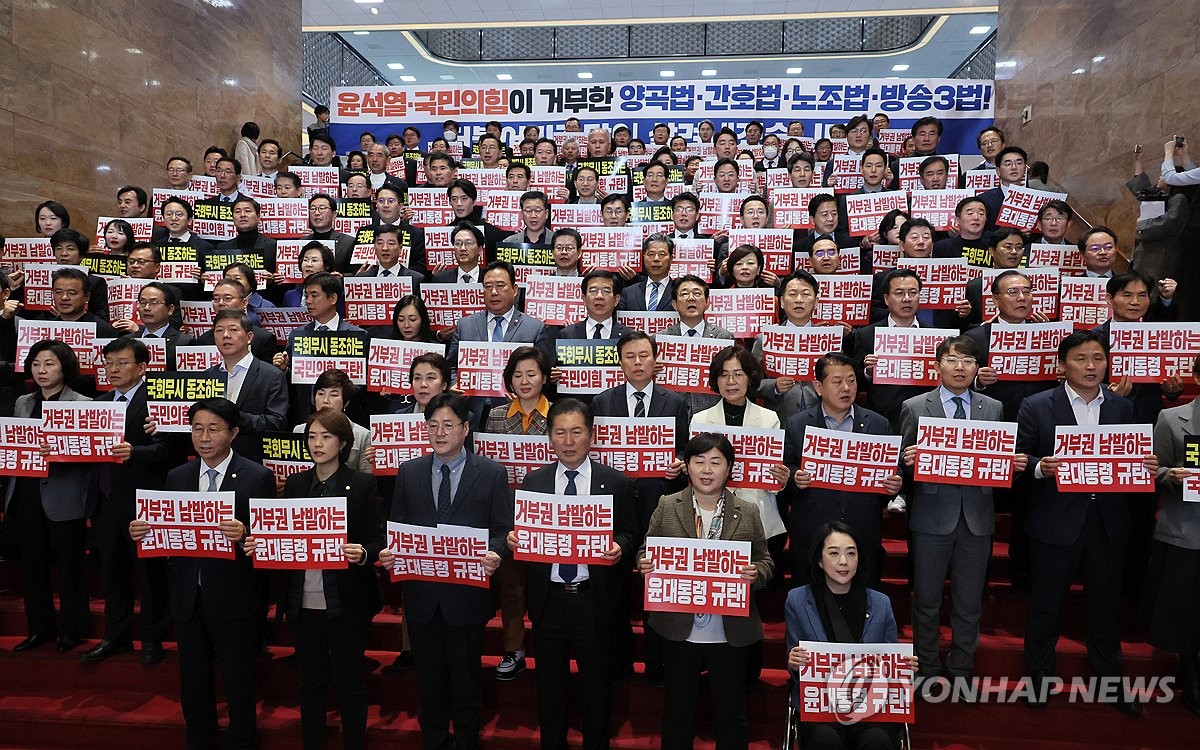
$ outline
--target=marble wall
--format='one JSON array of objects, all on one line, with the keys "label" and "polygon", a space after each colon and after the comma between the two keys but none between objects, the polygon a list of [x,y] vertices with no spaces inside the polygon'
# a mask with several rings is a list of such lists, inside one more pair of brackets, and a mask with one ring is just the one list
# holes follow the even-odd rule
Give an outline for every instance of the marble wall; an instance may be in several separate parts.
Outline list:
[{"label": "marble wall", "polygon": [[131,183],[147,188],[164,184],[166,159],[175,154],[185,155],[203,172],[202,153],[211,144],[232,150],[243,122],[252,120],[287,149],[300,149],[301,0],[0,0],[0,233],[12,237],[33,236],[33,207],[50,198],[67,205],[74,227],[90,234],[97,216],[113,213],[116,188]]},{"label": "marble wall", "polygon": [[[1174,132],[1187,135],[1191,143],[1200,145],[1200,108],[1195,99],[1196,83],[1200,78],[1200,2],[1193,0],[1002,0],[999,4],[997,61],[1015,61],[1015,67],[997,67],[997,120],[1011,143],[1027,149],[1031,161],[1045,161],[1051,166],[1051,179],[1061,184],[1089,223],[1110,225],[1119,232],[1126,253],[1132,246],[1138,204],[1123,186],[1132,174],[1134,144],[1144,145],[1146,171],[1156,173],[1161,168],[1163,145]],[[1021,109],[1032,104],[1033,121],[1021,125]]]}]

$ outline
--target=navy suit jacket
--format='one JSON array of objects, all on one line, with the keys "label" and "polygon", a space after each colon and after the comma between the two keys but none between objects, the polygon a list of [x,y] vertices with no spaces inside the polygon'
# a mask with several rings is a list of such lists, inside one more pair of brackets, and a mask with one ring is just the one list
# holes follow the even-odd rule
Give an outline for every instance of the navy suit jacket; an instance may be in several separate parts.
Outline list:
[{"label": "navy suit jacket", "polygon": [[[260,433],[264,431],[283,431],[287,429],[288,389],[286,376],[274,366],[255,358],[245,375],[235,403],[240,411],[239,434],[234,443],[234,450],[243,456],[256,460],[262,457]],[[217,365],[205,371],[205,375],[226,379],[226,375],[221,366]]]},{"label": "navy suit jacket", "polygon": [[[506,538],[514,523],[513,496],[508,487],[507,473],[501,464],[469,452],[446,524],[488,529],[489,549],[504,558],[510,558]],[[404,603],[406,616],[419,623],[431,623],[439,614],[448,625],[457,626],[485,623],[496,613],[490,590],[471,586],[408,580],[405,584]],[[438,526],[437,504],[432,480],[433,458],[431,454],[404,462],[398,470],[390,515],[390,521],[430,527]]]},{"label": "navy suit jacket", "polygon": [[[198,588],[205,594],[205,617],[214,622],[227,622],[240,619],[251,620],[257,610],[256,578],[251,561],[236,543],[234,560],[191,557],[173,557],[170,566],[170,605],[173,618],[181,622],[191,619]],[[235,495],[235,517],[249,528],[250,521],[249,502],[250,498],[276,498],[275,474],[259,464],[235,453],[220,486],[220,491],[233,491]],[[197,459],[173,470],[167,476],[166,491],[199,491],[202,462]],[[198,586],[197,573],[202,581]]]},{"label": "navy suit jacket", "polygon": [[[633,482],[622,473],[589,458],[591,462],[591,495],[613,495],[613,542],[621,547],[621,559],[614,565],[592,565],[588,566],[589,582],[599,595],[596,600],[600,610],[599,615],[608,627],[613,626],[619,610],[620,577],[629,575],[628,568],[638,550],[638,532],[634,503]],[[550,586],[551,563],[527,562],[528,574],[526,604],[531,620],[536,624],[540,621]],[[555,479],[558,463],[554,462],[526,475],[521,488],[533,492],[555,494]]]},{"label": "navy suit jacket", "polygon": [[[651,282],[647,280],[625,287],[622,291],[618,309],[633,312],[641,312],[646,311],[647,297],[647,285]],[[651,312],[675,312],[671,305],[674,280],[668,278],[663,285],[656,309]]]},{"label": "navy suit jacket", "polygon": [[[1077,423],[1064,386],[1060,385],[1053,389],[1026,397],[1019,411],[1016,450],[1029,456],[1026,472],[1030,489],[1026,530],[1029,537],[1047,544],[1068,545],[1079,539],[1091,502],[1091,493],[1058,491],[1054,476],[1035,479],[1035,469],[1041,458],[1054,455],[1055,429],[1058,425],[1073,426]],[[1119,544],[1128,538],[1130,527],[1129,497],[1123,493],[1096,493],[1095,498],[1106,531],[1110,539]],[[1099,423],[1103,425],[1136,423],[1133,403],[1102,386],[1100,390],[1104,400],[1101,406]]]},{"label": "navy suit jacket", "polygon": [[[583,321],[563,327],[555,335],[555,340],[587,339],[592,337],[588,329],[595,327],[590,318]],[[614,314],[611,327],[611,333],[606,337],[610,339],[617,339],[634,330],[616,321]]]}]

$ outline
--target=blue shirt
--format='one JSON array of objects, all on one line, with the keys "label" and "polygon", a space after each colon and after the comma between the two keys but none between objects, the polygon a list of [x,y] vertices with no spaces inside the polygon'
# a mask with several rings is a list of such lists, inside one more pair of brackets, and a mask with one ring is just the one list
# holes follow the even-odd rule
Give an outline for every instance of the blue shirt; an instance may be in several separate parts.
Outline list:
[{"label": "blue shirt", "polygon": [[441,467],[448,464],[450,470],[451,492],[452,499],[456,496],[467,457],[467,453],[464,447],[457,456],[448,463],[443,461],[434,453],[431,474],[435,511],[442,476]]},{"label": "blue shirt", "polygon": [[938,394],[943,407],[946,418],[953,419],[957,409],[957,405],[953,398],[961,398],[963,401],[963,407],[966,412],[968,418],[970,417],[971,405],[971,395],[969,390],[965,392],[960,396],[947,389],[944,385],[940,385],[938,389]]},{"label": "blue shirt", "polygon": [[854,408],[852,405],[845,419],[839,420],[827,414],[822,405],[821,412],[824,418],[827,429],[845,432],[854,432]]}]

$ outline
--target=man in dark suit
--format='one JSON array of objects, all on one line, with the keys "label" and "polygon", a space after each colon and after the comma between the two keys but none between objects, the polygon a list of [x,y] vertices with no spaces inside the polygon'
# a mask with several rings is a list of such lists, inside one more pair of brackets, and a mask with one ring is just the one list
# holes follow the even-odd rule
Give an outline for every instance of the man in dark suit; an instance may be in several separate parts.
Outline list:
[{"label": "man in dark suit", "polygon": [[310,233],[300,239],[307,241],[316,240],[334,242],[334,263],[336,270],[342,273],[349,273],[355,241],[354,236],[334,230],[334,223],[337,213],[337,203],[336,199],[324,193],[317,193],[309,199],[308,210]]},{"label": "man in dark suit", "polygon": [[[942,680],[938,638],[941,607],[947,574],[951,574],[952,642],[946,661],[946,674],[955,681],[955,689],[966,689],[972,674],[979,633],[995,517],[992,489],[964,480],[954,484],[915,482],[908,519],[912,546],[914,599],[913,603],[914,639],[919,663],[920,689],[923,695],[931,695],[935,685]],[[973,340],[961,335],[941,342],[936,353],[941,384],[929,393],[906,400],[902,406],[903,461],[910,471],[915,462],[918,429],[921,418],[1000,421],[1003,416],[1002,404],[993,398],[969,391],[978,370],[981,353]],[[1013,467],[1014,476],[1024,470],[1027,457],[1018,454]]]},{"label": "man in dark suit", "polygon": [[[900,491],[902,479],[898,473],[887,480],[887,496],[810,487],[812,475],[797,468],[787,490],[790,497],[789,529],[793,584],[798,585],[808,581],[813,533],[826,522],[837,521],[847,523],[860,537],[860,548],[874,559],[869,560],[868,580],[878,581],[881,575],[882,519],[883,504],[887,497]],[[894,434],[888,421],[881,415],[854,404],[858,389],[854,361],[844,354],[832,353],[816,361],[814,386],[820,401],[817,405],[792,415],[785,424],[784,465],[799,468],[807,428],[812,427],[864,434],[885,436]]]},{"label": "man in dark suit", "polygon": [[870,249],[862,249],[860,240],[852,237],[842,228],[842,221],[839,203],[832,193],[823,193],[813,197],[809,202],[808,209],[814,226],[812,230],[798,229],[794,230],[793,247],[794,254],[801,254],[811,256],[812,245],[816,240],[824,238],[834,239],[838,248],[860,248],[860,267],[863,273],[868,273],[872,267],[872,258]]},{"label": "man in dark suit", "polygon": [[588,317],[582,321],[565,326],[556,333],[556,340],[585,339],[618,339],[630,331],[629,327],[618,322],[615,315],[618,300],[622,290],[619,276],[611,271],[599,270],[592,270],[582,277],[580,285]]},{"label": "man in dark suit", "polygon": [[[94,323],[96,327],[96,336],[100,338],[116,338],[119,334],[110,324],[107,319],[89,311],[90,306],[91,288],[88,281],[89,277],[97,278],[75,268],[61,268],[54,272],[52,278],[52,292],[53,296],[52,309],[42,317],[47,320],[56,320],[67,322]],[[105,313],[107,316],[107,302],[105,302]]]},{"label": "man in dark suit", "polygon": [[166,283],[154,281],[144,286],[139,292],[138,309],[141,324],[130,334],[136,339],[162,339],[166,341],[167,368],[175,371],[175,351],[177,347],[190,345],[194,340],[191,336],[180,331],[172,321],[178,308],[178,296],[174,287]]},{"label": "man in dark suit", "polygon": [[[215,284],[212,294],[214,317],[226,309],[246,313],[248,302],[248,292],[240,282],[229,278],[224,278]],[[279,344],[275,335],[258,326],[251,325],[252,338],[251,351],[255,357],[267,363],[271,363],[275,355],[279,350]],[[215,328],[204,333],[189,343],[199,346],[211,346],[216,344]]]},{"label": "man in dark suit", "polygon": [[691,192],[682,192],[671,199],[673,228],[668,236],[675,239],[711,239],[712,235],[700,232],[697,226],[699,220],[700,204],[698,196]]},{"label": "man in dark suit", "polygon": [[[260,208],[258,202],[248,196],[243,196],[234,201],[232,208],[233,222],[238,233],[234,238],[220,243],[211,252],[198,254],[201,268],[212,271],[221,270],[230,262],[246,262],[244,261],[225,261],[227,257],[249,256],[261,259],[261,265],[257,265],[258,261],[248,264],[253,269],[261,268],[273,274],[277,271],[277,244],[275,239],[268,237],[260,232]],[[279,289],[271,282],[264,296],[270,297],[278,303]]]},{"label": "man in dark suit", "polygon": [[[1120,601],[1122,560],[1130,530],[1130,499],[1123,493],[1059,492],[1055,482],[1060,460],[1054,456],[1056,427],[1135,424],[1134,404],[1103,385],[1108,366],[1108,346],[1095,331],[1076,331],[1062,340],[1058,350],[1059,369],[1066,379],[1062,385],[1026,398],[1018,415],[1017,452],[1029,455],[1026,476],[1031,476],[1029,510],[1026,526],[1031,552],[1030,600],[1024,647],[1026,669],[1031,681],[1031,706],[1046,706],[1046,678],[1053,673],[1064,597],[1077,571],[1082,573],[1087,611],[1086,642],[1094,675],[1103,678],[1119,678],[1123,673],[1120,637]],[[1115,704],[1123,713],[1140,713],[1141,705],[1122,688]],[[1152,475],[1157,471],[1157,459],[1151,454],[1144,463]]]},{"label": "man in dark suit", "polygon": [[376,262],[361,269],[356,275],[366,277],[412,277],[414,293],[419,293],[419,285],[425,278],[422,273],[404,265],[401,261],[401,253],[403,245],[401,238],[401,228],[395,225],[380,225],[375,227],[373,240],[376,257]]},{"label": "man in dark suit", "polygon": [[[610,743],[613,663],[620,618],[627,613],[621,606],[621,579],[629,576],[628,566],[619,563],[632,560],[639,536],[634,511],[632,482],[623,474],[589,458],[593,433],[593,413],[582,401],[568,398],[554,403],[547,416],[548,436],[558,461],[526,475],[522,490],[555,495],[612,495],[613,538],[611,546],[601,555],[609,565],[528,562],[527,604],[538,661],[536,673],[538,714],[543,748],[567,749],[567,692],[572,654],[577,662],[580,679],[583,722],[583,746],[591,750],[606,750]],[[508,532],[509,548],[517,549],[516,532]]]},{"label": "man in dark suit", "polygon": [[[482,707],[481,684],[481,659],[485,626],[496,610],[489,590],[456,584],[410,581],[405,584],[404,606],[416,667],[421,698],[419,718],[426,750],[472,750],[477,749]],[[488,529],[489,550],[481,561],[490,576],[509,553],[506,537],[513,525],[513,503],[505,469],[497,463],[464,450],[470,431],[470,416],[466,400],[456,394],[442,393],[432,398],[425,410],[432,453],[400,465],[390,515],[390,521],[432,527],[442,524]],[[391,566],[395,554],[386,549],[379,556],[381,565]]]},{"label": "man in dark suit", "polygon": [[1023,185],[1026,176],[1027,154],[1023,149],[1015,146],[1009,146],[1002,149],[996,156],[996,170],[1000,180],[1000,186],[987,190],[978,196],[987,207],[988,215],[983,234],[988,234],[997,228],[996,222],[1005,197],[1010,187]]},{"label": "man in dark suit", "polygon": [[[189,748],[216,748],[218,744],[217,706],[213,672],[214,660],[219,664],[230,718],[224,747],[246,749],[256,746],[256,630],[253,623],[256,597],[256,579],[251,563],[240,546],[248,534],[250,498],[275,498],[275,476],[261,465],[234,452],[233,445],[239,434],[239,409],[226,398],[200,400],[189,409],[193,446],[199,458],[171,471],[166,478],[166,491],[199,492],[235,492],[235,518],[220,520],[220,531],[234,546],[234,560],[177,556],[170,565],[170,608],[175,624],[179,650],[181,698]],[[129,534],[136,543],[151,531],[149,523],[136,520],[129,524]]]},{"label": "man in dark suit", "polygon": [[169,457],[168,447],[161,437],[148,435],[144,427],[148,417],[144,381],[150,351],[137,338],[123,337],[107,344],[103,351],[105,370],[114,389],[97,397],[98,401],[126,402],[125,440],[113,447],[113,454],[124,461],[120,464],[106,464],[98,468],[99,504],[92,522],[96,545],[100,556],[105,595],[105,624],[101,643],[80,655],[84,662],[97,662],[132,649],[133,599],[132,579],[136,570],[141,596],[140,620],[143,664],[154,664],[163,658],[162,639],[166,626],[166,561],[161,559],[139,559],[128,532],[136,510],[135,497],[138,489],[161,489],[164,484]]},{"label": "man in dark suit", "polygon": [[200,251],[212,250],[213,244],[191,232],[191,224],[193,217],[193,207],[181,198],[169,197],[161,205],[163,226],[155,226],[150,240],[157,245],[183,245],[193,247]]},{"label": "man in dark suit", "polygon": [[213,329],[216,346],[223,359],[222,363],[205,370],[204,375],[220,378],[226,382],[225,397],[236,405],[239,411],[238,427],[242,428],[235,445],[239,454],[253,460],[261,460],[262,450],[259,434],[264,431],[281,431],[287,428],[288,395],[286,378],[278,369],[254,356],[250,351],[252,332],[248,317],[243,312],[235,310],[223,310],[215,316]]},{"label": "man in dark suit", "polygon": [[646,279],[622,289],[619,306],[622,310],[634,312],[646,311],[655,312],[672,312],[673,287],[674,281],[670,276],[675,246],[673,238],[661,233],[648,235],[642,242],[642,269]]},{"label": "man in dark suit", "polygon": [[[54,262],[63,265],[77,266],[82,264],[83,257],[89,250],[90,240],[78,231],[63,227],[50,236],[50,242],[54,257]],[[94,274],[84,274],[84,286],[86,297],[84,301],[85,311],[106,322],[109,318],[107,284],[104,277]],[[19,301],[25,302],[23,286],[15,291]],[[97,336],[105,337],[98,332]]]},{"label": "man in dark suit", "polygon": [[486,240],[483,231],[465,220],[455,226],[451,233],[451,239],[454,249],[456,265],[434,273],[432,279],[434,284],[461,283],[466,284],[481,283],[483,269],[480,265],[481,254],[484,248]]},{"label": "man in dark suit", "polygon": [[[627,383],[607,390],[595,396],[591,406],[596,417],[674,419],[677,453],[681,452],[689,436],[690,415],[687,402],[681,395],[654,383],[657,347],[653,338],[641,331],[633,331],[622,336],[617,345],[620,364]],[[662,496],[681,490],[687,482],[677,470],[669,470],[667,478],[643,477],[633,480],[639,545],[643,539],[652,515]],[[621,669],[631,668],[634,654],[634,643],[628,615],[632,608],[630,578],[623,578],[622,603],[624,617],[618,632],[616,657]],[[663,685],[662,640],[648,627],[645,631],[645,660],[647,677],[654,684]]]},{"label": "man in dark suit", "polygon": [[[484,245],[488,258],[495,258],[496,243],[505,241],[509,233],[484,220],[482,207],[477,205],[478,191],[474,183],[464,179],[451,179],[446,187],[449,201],[454,214],[454,224],[466,222],[480,229],[484,237]],[[446,155],[438,157],[437,161],[441,161],[445,158],[454,161]],[[429,156],[433,160],[433,153]]]}]

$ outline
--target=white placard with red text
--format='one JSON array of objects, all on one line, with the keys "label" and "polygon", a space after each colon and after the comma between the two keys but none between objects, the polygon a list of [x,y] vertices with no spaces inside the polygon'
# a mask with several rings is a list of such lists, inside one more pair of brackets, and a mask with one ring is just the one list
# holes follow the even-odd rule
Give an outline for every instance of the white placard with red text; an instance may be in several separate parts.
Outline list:
[{"label": "white placard with red text", "polygon": [[741,571],[751,563],[751,542],[650,536],[645,541],[645,559],[653,561],[654,570],[645,576],[644,603],[645,611],[657,611],[740,616],[749,616],[750,583],[741,577]]},{"label": "white placard with red text", "polygon": [[[790,229],[735,229],[730,231],[728,239],[728,246],[730,253],[741,245],[749,245],[757,248],[764,254],[764,269],[782,277],[792,272],[793,262],[793,246],[794,232]],[[731,268],[725,276],[731,276]]]},{"label": "white placard with red text", "polygon": [[773,492],[781,490],[780,482],[770,473],[772,468],[783,464],[784,432],[782,428],[743,427],[698,423],[693,420],[690,430],[692,437],[705,432],[721,434],[728,438],[734,448],[736,458],[728,484],[732,488],[761,489]]},{"label": "white placard with red text", "polygon": [[765,326],[762,333],[762,352],[764,369],[767,377],[786,377],[804,381],[815,380],[815,362],[830,352],[841,352],[844,330],[839,326],[816,326],[800,327],[788,325]]},{"label": "white placard with red text", "polygon": [[40,453],[40,447],[45,441],[42,419],[32,418],[0,417],[0,469],[6,477],[48,477],[49,466],[45,457]]},{"label": "white placard with red text", "polygon": [[489,578],[481,560],[488,551],[488,530],[471,527],[447,525],[430,527],[390,522],[386,525],[387,547],[396,556],[390,571],[393,580],[412,580],[446,584],[456,584],[484,588],[489,588]]},{"label": "white placard with red text", "polygon": [[346,301],[346,321],[361,327],[376,326],[391,326],[396,302],[403,296],[413,294],[413,278],[406,276],[401,277],[356,276],[344,278]]},{"label": "white placard with red text", "polygon": [[959,202],[974,195],[974,191],[968,190],[947,189],[934,191],[913,190],[910,194],[911,218],[923,218],[930,222],[935,230],[943,231],[957,226],[957,219],[955,213],[955,209]]},{"label": "white placard with red text", "polygon": [[908,662],[915,652],[913,644],[845,644],[801,641],[797,644],[787,643],[789,648],[797,645],[808,653],[808,660],[797,676],[801,721],[816,723],[826,722],[849,726],[860,723],[889,722],[909,724],[915,723],[913,671]]},{"label": "white placard with red text", "polygon": [[251,498],[249,502],[250,518],[250,533],[257,541],[253,558],[255,567],[261,569],[306,570],[345,569],[348,563],[342,547],[347,544],[347,499],[343,497],[319,497],[278,499]]},{"label": "white placard with red text", "polygon": [[613,547],[614,512],[612,495],[561,495],[532,492],[518,489],[515,494],[514,515],[514,530],[518,544],[513,554],[514,559],[547,563],[595,565],[612,565],[612,559],[601,557]]},{"label": "white placard with red text", "polygon": [[393,339],[371,338],[367,363],[367,391],[389,395],[411,393],[410,370],[411,363],[416,357],[429,353],[445,355],[445,345]]},{"label": "white placard with red text", "polygon": [[421,284],[421,296],[429,312],[432,330],[444,330],[452,328],[463,318],[484,309],[483,290],[482,283],[470,284]]},{"label": "white placard with red text", "polygon": [[871,381],[878,385],[887,384],[934,387],[940,382],[935,355],[937,347],[945,338],[958,336],[959,332],[953,329],[876,327],[874,343],[877,359]]},{"label": "white placard with red text", "polygon": [[709,378],[712,360],[718,352],[735,344],[734,340],[660,334],[655,337],[658,350],[657,363],[663,366],[656,373],[655,380],[660,386],[682,393],[713,393],[709,387]]},{"label": "white placard with red text", "polygon": [[1155,492],[1154,476],[1144,465],[1145,459],[1153,453],[1153,427],[1149,425],[1125,425],[1065,426],[1056,426],[1054,455],[1059,461],[1055,476],[1059,492]]},{"label": "white placard with red text", "polygon": [[517,349],[529,344],[462,341],[458,350],[457,363],[457,387],[465,396],[494,397],[504,397],[508,395],[503,378],[503,371],[512,353]]},{"label": "white placard with red text", "polygon": [[1106,286],[1109,279],[1105,278],[1081,276],[1062,276],[1060,280],[1061,300],[1060,319],[1073,324],[1076,329],[1089,329],[1099,326],[1109,319],[1111,312],[1107,302]]},{"label": "white placard with red text", "polygon": [[1040,191],[1012,184],[1007,190],[995,221],[996,227],[1013,227],[1027,232],[1032,231],[1037,222],[1037,216],[1042,206],[1052,200],[1067,201],[1067,193]]},{"label": "white placard with red text", "polygon": [[411,414],[372,414],[370,422],[372,437],[371,445],[374,449],[374,473],[378,476],[395,476],[400,465],[406,461],[426,455],[431,449],[428,437],[427,423],[422,413]]},{"label": "white placard with red text", "polygon": [[1068,244],[1035,243],[1031,245],[1027,264],[1029,268],[1040,267],[1057,267],[1063,276],[1080,276],[1084,275],[1086,267],[1081,253],[1076,245]]},{"label": "white placard with red text", "polygon": [[545,435],[514,435],[477,432],[474,436],[474,447],[476,454],[494,460],[506,469],[510,489],[519,487],[528,473],[558,460],[550,447],[548,439]]},{"label": "white placard with red text", "polygon": [[39,341],[57,339],[68,345],[79,359],[82,372],[95,372],[95,360],[94,362],[96,322],[67,322],[51,320],[32,320],[18,316],[15,318],[17,337],[17,344],[14,368],[18,372],[23,371],[25,361],[32,346]]},{"label": "white placard with red text", "polygon": [[527,315],[541,320],[547,325],[565,326],[586,318],[587,314],[584,303],[580,277],[569,277],[532,274],[525,283],[525,311]]},{"label": "white placard with red text", "polygon": [[736,338],[753,338],[766,326],[776,323],[777,305],[774,288],[733,288],[731,289],[714,289],[709,292],[708,307],[705,314],[707,322],[729,331]]},{"label": "white placard with red text", "polygon": [[1110,348],[1110,378],[1115,379],[1127,377],[1134,383],[1160,383],[1170,376],[1178,376],[1186,380],[1192,369],[1193,362],[1200,351],[1200,325],[1193,323],[1128,323],[1115,321],[1110,324],[1109,342]]},{"label": "white placard with red text", "polygon": [[845,432],[810,426],[806,427],[799,468],[811,476],[810,488],[820,488],[852,492],[889,494],[884,484],[889,478],[898,474],[901,440],[899,436],[885,436]]},{"label": "white placard with red text", "polygon": [[232,560],[235,555],[233,543],[220,532],[219,522],[235,519],[235,492],[205,492],[161,491],[138,489],[136,497],[136,519],[147,522],[151,530],[138,544],[137,557],[200,557]]},{"label": "white placard with red text", "polygon": [[855,326],[865,325],[869,322],[871,301],[873,286],[873,277],[868,275],[817,275],[820,291],[819,299],[813,316],[814,320],[824,322],[848,323]]},{"label": "white placard with red text", "polygon": [[112,454],[112,447],[124,441],[125,421],[127,402],[105,401],[45,401],[42,406],[43,426],[46,443],[50,446],[49,461],[54,462],[105,462],[122,463],[121,459]]},{"label": "white placard with red text", "polygon": [[1009,324],[998,321],[991,324],[987,365],[996,371],[1002,381],[1051,381],[1056,379],[1058,344],[1072,331],[1073,325],[1068,322]]},{"label": "white placard with red text", "polygon": [[921,282],[920,309],[954,309],[958,303],[965,299],[965,287],[970,275],[966,259],[958,256],[958,258],[899,258],[895,267],[915,270]]},{"label": "white placard with red text", "polygon": [[903,191],[887,191],[883,192],[852,195],[844,196],[849,225],[849,234],[856,237],[870,235],[878,230],[880,222],[886,214],[893,210],[908,211],[907,194]]},{"label": "white placard with red text", "polygon": [[812,229],[814,225],[808,210],[809,203],[815,196],[829,192],[820,187],[806,188],[797,188],[789,187],[772,190],[770,195],[774,210],[774,225],[778,228],[803,229]]},{"label": "white placard with red text", "polygon": [[675,459],[677,440],[675,418],[635,417],[595,417],[592,446],[590,457],[632,478],[645,477],[663,477]]},{"label": "white placard with red text", "polygon": [[[921,416],[918,421],[915,462],[913,468],[915,481],[942,484],[984,487],[1011,487],[1013,478],[1017,423],[941,418]],[[969,391],[965,397],[969,405],[970,397]]]}]

